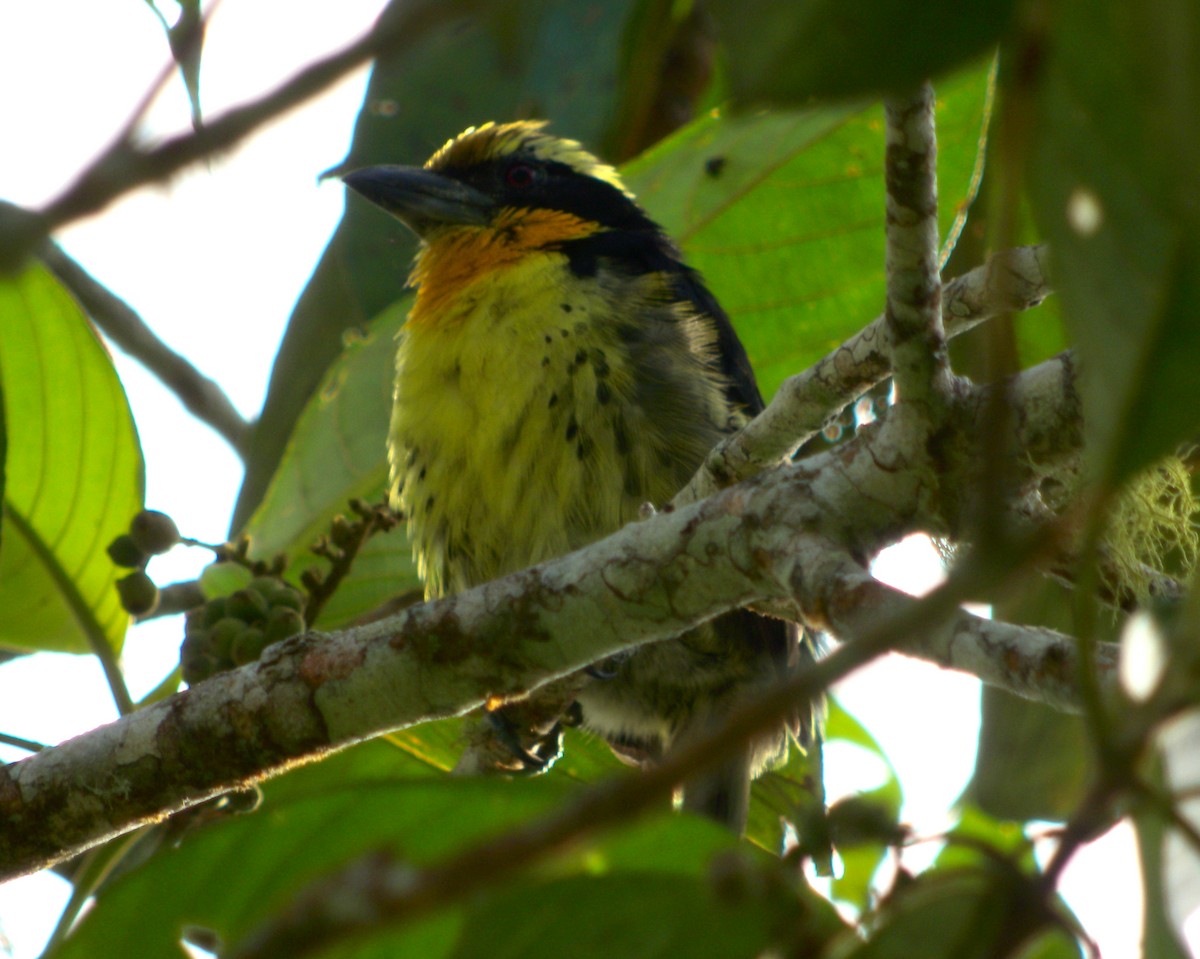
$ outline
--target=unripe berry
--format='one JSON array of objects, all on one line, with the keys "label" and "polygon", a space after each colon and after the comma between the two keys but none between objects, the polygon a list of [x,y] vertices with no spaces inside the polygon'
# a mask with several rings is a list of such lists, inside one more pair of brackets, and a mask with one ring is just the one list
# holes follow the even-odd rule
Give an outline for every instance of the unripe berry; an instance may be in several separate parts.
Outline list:
[{"label": "unripe berry", "polygon": [[116,586],[122,607],[133,616],[143,616],[153,611],[158,603],[159,595],[157,587],[146,573],[137,571],[117,581]]},{"label": "unripe berry", "polygon": [[129,535],[137,546],[144,552],[151,555],[158,555],[168,551],[180,542],[180,534],[178,528],[172,518],[164,513],[152,510],[143,510],[134,517],[130,525]]},{"label": "unripe berry", "polygon": [[244,621],[231,617],[219,619],[208,631],[210,652],[223,660],[232,660],[231,651],[236,640],[248,627]]},{"label": "unripe berry", "polygon": [[304,631],[305,625],[303,616],[295,610],[285,607],[274,607],[268,616],[265,628],[265,632],[268,643],[274,643],[298,634]]},{"label": "unripe berry", "polygon": [[253,627],[248,627],[243,630],[234,641],[231,652],[233,662],[240,666],[257,660],[261,655],[267,644],[263,630]]},{"label": "unripe berry", "polygon": [[235,592],[228,597],[227,606],[227,615],[240,619],[247,623],[258,623],[265,617],[268,611],[268,602],[260,591],[252,587],[248,587]]},{"label": "unripe berry", "polygon": [[107,548],[107,553],[115,565],[127,568],[138,569],[143,568],[148,559],[148,555],[137,545],[129,534],[123,534],[112,541]]}]

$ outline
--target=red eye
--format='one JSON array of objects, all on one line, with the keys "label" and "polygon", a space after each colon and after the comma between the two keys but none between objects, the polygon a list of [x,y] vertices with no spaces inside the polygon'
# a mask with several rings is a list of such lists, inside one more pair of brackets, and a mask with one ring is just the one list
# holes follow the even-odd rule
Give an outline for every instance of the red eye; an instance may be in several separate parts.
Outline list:
[{"label": "red eye", "polygon": [[505,174],[506,182],[511,186],[522,188],[533,185],[538,178],[538,171],[532,166],[520,163],[516,163],[509,167]]}]

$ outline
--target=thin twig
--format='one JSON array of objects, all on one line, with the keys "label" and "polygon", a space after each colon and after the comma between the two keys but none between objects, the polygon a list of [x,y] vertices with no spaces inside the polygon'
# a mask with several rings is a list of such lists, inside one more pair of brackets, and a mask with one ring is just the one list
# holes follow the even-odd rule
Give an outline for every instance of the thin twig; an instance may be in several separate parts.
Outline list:
[{"label": "thin twig", "polygon": [[206,598],[198,580],[174,582],[159,589],[159,602],[151,612],[138,618],[138,623],[167,616],[183,613],[203,604]]},{"label": "thin twig", "polygon": [[219,385],[196,369],[188,360],[168,347],[127,303],[96,280],[79,264],[52,242],[46,242],[40,253],[41,260],[72,293],[103,333],[125,352],[141,363],[178,397],[188,411],[219,434],[244,458],[247,453],[252,427],[238,412]]},{"label": "thin twig", "polygon": [[48,747],[46,744],[5,733],[0,732],[0,743],[24,750],[30,752],[38,752]]},{"label": "thin twig", "polygon": [[122,195],[145,184],[167,179],[188,165],[231,148],[257,128],[320,93],[371,58],[394,51],[445,19],[462,16],[460,8],[432,0],[399,5],[397,13],[385,14],[368,34],[322,59],[310,64],[276,89],[244,105],[230,109],[198,129],[169,138],[150,149],[140,146],[127,130],[64,193],[38,212],[9,207],[0,214],[0,265],[11,268],[39,249],[47,237],[70,221],[99,212]]}]

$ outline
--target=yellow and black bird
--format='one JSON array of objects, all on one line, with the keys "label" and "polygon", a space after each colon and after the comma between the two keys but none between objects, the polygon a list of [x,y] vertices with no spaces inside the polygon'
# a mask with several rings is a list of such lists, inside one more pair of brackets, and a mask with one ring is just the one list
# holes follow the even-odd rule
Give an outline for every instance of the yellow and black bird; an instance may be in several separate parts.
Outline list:
[{"label": "yellow and black bird", "polygon": [[[402,509],[429,597],[448,595],[584,546],[637,519],[643,503],[664,504],[690,478],[712,446],[763,407],[747,357],[726,314],[662,229],[645,214],[616,172],[573,141],[549,135],[542,122],[517,122],[469,129],[440,148],[423,167],[375,166],[346,175],[347,185],[406,224],[423,240],[410,278],[417,297],[399,341],[390,448],[393,497]],[[792,668],[801,652],[794,627],[744,611],[734,611],[678,639],[641,648],[588,681],[578,696],[584,726],[608,740],[619,755],[651,761],[682,740],[703,732],[732,706]],[[744,827],[751,777],[786,755],[791,734],[802,724],[796,719],[745,747],[741,754],[684,789],[684,807],[702,811],[740,831]]]}]

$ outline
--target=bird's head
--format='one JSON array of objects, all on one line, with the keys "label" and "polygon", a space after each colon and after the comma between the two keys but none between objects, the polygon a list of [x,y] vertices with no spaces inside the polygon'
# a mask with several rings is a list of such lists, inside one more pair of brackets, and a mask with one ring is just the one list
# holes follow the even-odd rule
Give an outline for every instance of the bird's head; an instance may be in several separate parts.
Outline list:
[{"label": "bird's head", "polygon": [[462,229],[511,229],[540,225],[539,235],[552,223],[567,234],[575,234],[586,225],[590,233],[608,229],[639,229],[653,226],[625,188],[616,170],[589,153],[578,142],[546,133],[544,121],[523,121],[470,128],[445,144],[421,167],[384,165],[360,169],[345,176],[344,183],[400,220],[431,245],[447,234]]},{"label": "bird's head", "polygon": [[423,242],[409,282],[419,290],[410,323],[446,323],[456,314],[451,304],[475,282],[530,255],[565,250],[572,243],[613,231],[659,236],[660,232],[625,188],[616,170],[593,156],[577,142],[546,133],[544,121],[523,121],[470,128],[444,145],[421,167],[384,165],[360,169],[343,177],[348,186],[407,225]]}]

